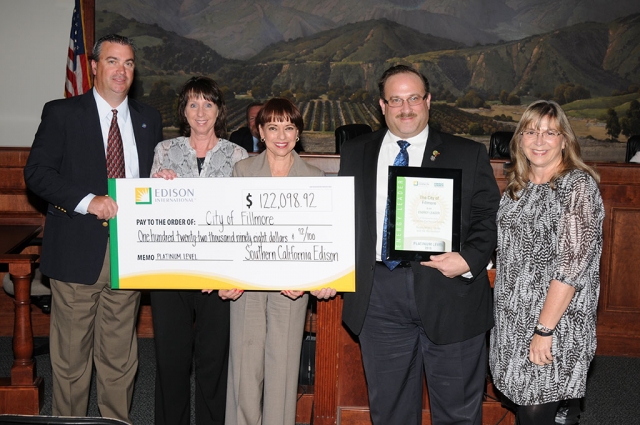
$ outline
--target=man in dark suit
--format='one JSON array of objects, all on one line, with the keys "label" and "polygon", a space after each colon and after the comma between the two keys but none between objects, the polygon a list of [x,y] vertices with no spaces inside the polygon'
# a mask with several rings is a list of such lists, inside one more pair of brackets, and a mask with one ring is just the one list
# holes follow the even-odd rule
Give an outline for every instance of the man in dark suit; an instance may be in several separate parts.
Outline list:
[{"label": "man in dark suit", "polygon": [[[355,177],[356,229],[356,292],[344,294],[343,321],[354,334],[359,336],[368,388],[372,422],[377,425],[421,424],[422,372],[426,373],[433,424],[481,424],[482,404],[486,366],[485,332],[493,326],[491,291],[486,268],[496,244],[496,227],[495,218],[500,196],[485,147],[473,141],[438,132],[428,126],[430,102],[428,79],[414,69],[401,65],[386,70],[379,83],[380,103],[388,128],[353,139],[342,145],[340,175]],[[399,165],[462,170],[462,190],[460,251],[434,255],[426,262],[402,262],[394,268],[383,263],[383,236],[388,186],[388,166]],[[409,163],[395,161],[406,156]]]},{"label": "man in dark suit", "polygon": [[257,115],[264,103],[256,102],[251,102],[246,109],[246,114],[247,126],[239,128],[230,135],[230,141],[244,148],[249,152],[261,152],[264,148],[264,143],[260,144],[260,136],[255,121]]},{"label": "man in dark suit", "polygon": [[155,145],[162,139],[162,124],[160,114],[154,109],[130,99],[127,95],[133,79],[135,62],[134,46],[129,39],[118,35],[107,35],[96,42],[91,62],[94,84],[93,90],[81,96],[49,102],[44,106],[41,121],[24,172],[28,188],[49,203],[46,219],[40,268],[42,273],[51,277],[52,299],[50,346],[53,380],[53,415],[86,416],[92,368],[95,364],[98,404],[101,415],[130,422],[129,411],[138,362],[137,355],[136,320],[140,297],[139,291],[110,290],[108,220],[116,216],[118,205],[107,194],[107,177],[149,177]]}]

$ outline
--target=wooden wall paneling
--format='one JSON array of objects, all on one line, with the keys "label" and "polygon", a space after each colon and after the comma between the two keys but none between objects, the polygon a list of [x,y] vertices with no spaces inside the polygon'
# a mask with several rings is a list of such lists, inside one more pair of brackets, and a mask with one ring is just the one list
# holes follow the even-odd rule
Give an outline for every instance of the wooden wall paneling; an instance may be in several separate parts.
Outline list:
[{"label": "wooden wall paneling", "polygon": [[306,387],[301,391],[299,387],[298,393],[298,397],[296,409],[296,418],[295,420],[296,424],[308,424],[312,423],[312,414],[313,410],[314,398],[313,387]]},{"label": "wooden wall paneling", "polygon": [[606,311],[615,311],[640,314],[640,286],[637,279],[640,275],[640,262],[636,260],[640,249],[640,204],[635,208],[611,208],[610,216],[611,234],[609,239],[611,248],[609,252],[611,254],[608,260],[610,280],[615,281],[617,285],[609,285],[604,304]]},{"label": "wooden wall paneling", "polygon": [[597,329],[598,344],[596,353],[600,355],[617,355],[640,356],[640,277],[640,264],[637,260],[637,254],[640,250],[640,166],[631,164],[595,164],[601,175],[600,189],[605,207],[605,220],[603,226],[603,249],[601,261],[601,290],[598,308]]},{"label": "wooden wall paneling", "polygon": [[137,333],[138,337],[143,338],[153,338],[153,331],[152,316],[149,295],[149,291],[142,291],[142,295],[140,307],[138,315],[137,329]]},{"label": "wooden wall paneling", "polygon": [[44,215],[44,203],[39,201],[38,199],[25,189],[10,189],[0,191],[0,211],[5,212],[7,216],[20,216],[39,217],[41,222],[43,221]]},{"label": "wooden wall paneling", "polygon": [[24,185],[23,168],[9,167],[4,168],[0,168],[0,189],[6,189],[18,187],[21,185]]},{"label": "wooden wall paneling", "polygon": [[30,147],[0,147],[0,167],[23,167],[26,163],[30,150]]},{"label": "wooden wall paneling", "polygon": [[45,204],[31,193],[27,191],[23,176],[23,170],[31,148],[19,147],[0,147],[0,223],[11,224],[42,224]]},{"label": "wooden wall paneling", "polygon": [[339,295],[332,300],[318,301],[317,306],[316,358],[316,370],[315,375],[313,425],[328,425],[336,423],[336,407],[338,403],[338,393],[339,377],[342,372],[340,365],[342,349],[340,351],[342,324],[341,317],[343,298]]}]

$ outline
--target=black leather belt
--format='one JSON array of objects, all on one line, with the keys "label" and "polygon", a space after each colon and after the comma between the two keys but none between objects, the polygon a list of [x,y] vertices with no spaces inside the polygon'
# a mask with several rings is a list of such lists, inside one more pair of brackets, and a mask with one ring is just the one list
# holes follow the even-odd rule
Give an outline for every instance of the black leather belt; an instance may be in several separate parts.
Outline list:
[{"label": "black leather belt", "polygon": [[[411,266],[411,262],[409,261],[402,261],[394,268],[410,268]],[[381,261],[376,261],[377,264],[380,265],[387,267],[385,263]]]}]

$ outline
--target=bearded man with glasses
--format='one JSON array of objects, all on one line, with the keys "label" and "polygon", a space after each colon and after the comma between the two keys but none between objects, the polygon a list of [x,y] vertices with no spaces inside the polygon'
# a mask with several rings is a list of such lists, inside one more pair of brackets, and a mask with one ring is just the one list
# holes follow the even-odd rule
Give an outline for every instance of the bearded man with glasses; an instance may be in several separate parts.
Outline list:
[{"label": "bearded man with glasses", "polygon": [[[485,334],[493,325],[491,291],[486,268],[496,244],[496,216],[500,195],[484,144],[442,133],[428,126],[431,97],[427,78],[410,67],[399,65],[386,70],[379,82],[380,104],[388,127],[349,141],[342,147],[340,175],[355,177],[356,241],[356,292],[344,294],[343,322],[359,338],[368,388],[372,423],[378,425],[422,424],[422,379],[424,370],[427,378],[432,425],[457,424],[481,425],[486,369]],[[385,240],[388,182],[389,165],[435,168],[458,169],[462,171],[460,251],[434,255],[426,262],[406,261],[387,265]]]}]

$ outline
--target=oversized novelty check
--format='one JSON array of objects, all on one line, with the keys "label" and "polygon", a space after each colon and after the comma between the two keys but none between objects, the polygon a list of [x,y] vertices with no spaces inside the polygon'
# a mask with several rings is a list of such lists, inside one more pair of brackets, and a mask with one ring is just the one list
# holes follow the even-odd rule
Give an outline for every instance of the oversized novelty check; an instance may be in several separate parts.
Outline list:
[{"label": "oversized novelty check", "polygon": [[110,222],[111,278],[113,288],[128,289],[225,289],[276,290],[291,289],[308,290],[330,287],[342,291],[355,291],[354,202],[354,186],[352,177],[314,177],[260,178],[245,177],[241,178],[109,179],[109,195],[119,203],[117,217]]}]

